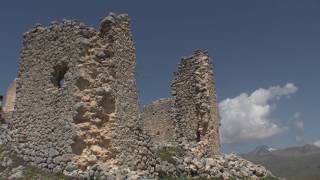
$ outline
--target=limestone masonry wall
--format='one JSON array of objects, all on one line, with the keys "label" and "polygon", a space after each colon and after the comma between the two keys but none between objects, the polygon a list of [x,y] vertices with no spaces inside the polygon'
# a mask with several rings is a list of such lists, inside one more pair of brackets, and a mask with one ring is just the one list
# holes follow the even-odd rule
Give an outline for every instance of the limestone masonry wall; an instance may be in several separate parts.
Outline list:
[{"label": "limestone masonry wall", "polygon": [[178,142],[188,142],[186,143],[194,142],[198,143],[198,150],[201,155],[212,155],[220,153],[219,128],[220,124],[218,113],[217,99],[216,95],[215,84],[213,77],[212,61],[207,53],[198,49],[191,57],[183,58],[178,66],[175,79],[173,81],[171,87],[172,87],[174,123],[175,123],[175,137]]},{"label": "limestone masonry wall", "polygon": [[143,120],[143,126],[145,131],[147,131],[153,141],[153,142],[160,143],[165,143],[171,140],[173,140],[172,138],[174,134],[174,126],[172,118],[172,99],[168,98],[166,99],[160,99],[151,103],[143,108],[143,114],[142,112],[141,117]]},{"label": "limestone masonry wall", "polygon": [[138,122],[139,115],[138,96],[135,75],[135,50],[130,30],[130,18],[126,15],[116,15],[112,14],[102,20],[98,31],[79,22],[66,20],[62,23],[53,22],[48,28],[38,25],[24,36],[24,47],[21,55],[20,68],[17,80],[17,90],[16,111],[13,116],[11,134],[13,141],[12,143],[17,153],[26,161],[45,169],[57,172],[79,169],[84,171],[96,164],[101,164],[111,167],[126,166],[134,170],[147,170],[153,174],[155,161],[147,143],[150,141],[149,137],[141,133],[142,130]]},{"label": "limestone masonry wall", "polygon": [[148,132],[151,136],[153,141],[157,143],[172,143],[172,142],[180,144],[196,144],[195,151],[200,156],[208,156],[215,155],[220,153],[220,146],[219,133],[220,121],[218,113],[218,109],[214,78],[213,73],[212,61],[207,52],[197,50],[191,57],[183,58],[178,66],[178,68],[171,86],[172,90],[172,98],[158,100],[144,107],[142,115],[142,119],[144,124],[144,130]]}]

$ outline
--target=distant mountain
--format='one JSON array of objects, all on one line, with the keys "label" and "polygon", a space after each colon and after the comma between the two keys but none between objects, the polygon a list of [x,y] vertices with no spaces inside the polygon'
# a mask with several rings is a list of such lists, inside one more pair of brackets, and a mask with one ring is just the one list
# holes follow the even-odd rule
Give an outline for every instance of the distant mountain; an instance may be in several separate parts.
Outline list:
[{"label": "distant mountain", "polygon": [[271,153],[270,149],[271,148],[265,145],[260,146],[256,147],[253,151],[249,152],[248,154],[252,156],[263,156],[267,155]]},{"label": "distant mountain", "polygon": [[267,146],[259,146],[255,149],[249,153],[243,154],[241,156],[255,163],[260,164],[264,166],[277,176],[285,178],[288,180],[320,180],[320,148],[314,145],[307,144],[303,146],[293,147],[282,149],[278,149],[278,150],[271,148]]}]

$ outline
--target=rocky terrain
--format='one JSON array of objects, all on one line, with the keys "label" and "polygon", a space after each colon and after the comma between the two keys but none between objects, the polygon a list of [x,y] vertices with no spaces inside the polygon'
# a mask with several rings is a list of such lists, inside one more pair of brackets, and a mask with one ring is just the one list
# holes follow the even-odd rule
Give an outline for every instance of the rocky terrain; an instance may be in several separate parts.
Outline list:
[{"label": "rocky terrain", "polygon": [[[217,155],[213,157],[204,158],[200,158],[195,155],[192,147],[186,147],[189,149],[181,150],[185,147],[176,148],[178,147],[172,147],[164,147],[159,151],[158,155],[160,159],[160,165],[158,170],[161,176],[184,176],[201,177],[203,178],[210,177],[226,179],[237,178],[239,179],[243,178],[248,179],[258,179],[272,174],[263,167],[252,163],[234,154],[224,155]],[[183,152],[187,152],[187,154],[182,155]],[[184,158],[180,157],[184,156]]]},{"label": "rocky terrain", "polygon": [[[222,179],[263,179],[272,175],[270,172],[260,165],[256,165],[234,154],[224,155],[217,155],[211,158],[197,158],[194,148],[186,145],[185,147],[165,146],[159,147],[154,149],[157,156],[157,162],[156,171],[159,176],[150,179]],[[74,179],[149,179],[146,174],[134,172],[129,169],[117,169],[96,165],[87,174],[83,172],[80,178],[78,173],[76,178],[73,174],[68,172],[60,173],[53,173],[31,166],[13,153],[6,147],[7,137],[7,125],[2,125],[0,130],[0,179],[23,179],[32,180],[36,179],[40,180],[45,179],[51,180]]]},{"label": "rocky terrain", "polygon": [[307,145],[274,150],[273,150],[267,146],[259,146],[254,150],[248,153],[240,155],[244,158],[255,163],[261,164],[267,168],[274,173],[274,175],[285,178],[288,180],[320,180],[320,148],[316,146],[309,144],[305,144]]}]

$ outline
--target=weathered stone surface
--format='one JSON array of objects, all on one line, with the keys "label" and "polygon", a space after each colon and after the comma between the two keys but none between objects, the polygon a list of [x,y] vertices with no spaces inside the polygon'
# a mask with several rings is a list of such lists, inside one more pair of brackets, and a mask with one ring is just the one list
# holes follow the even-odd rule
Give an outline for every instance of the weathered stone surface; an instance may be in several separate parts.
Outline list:
[{"label": "weathered stone surface", "polygon": [[185,153],[182,155],[178,153],[172,156],[170,162],[162,160],[157,167],[157,171],[162,175],[171,176],[186,176],[190,177],[215,178],[228,179],[232,178],[247,179],[259,179],[268,176],[272,176],[271,172],[267,170],[263,167],[259,165],[256,165],[234,154],[222,155],[216,155],[209,157],[200,157],[192,152],[193,147],[186,145],[179,150]]},{"label": "weathered stone surface", "polygon": [[191,57],[183,58],[178,66],[178,68],[171,86],[172,88],[172,98],[159,100],[152,103],[144,107],[142,115],[144,130],[151,134],[153,141],[157,143],[173,143],[177,144],[194,143],[198,144],[194,151],[196,151],[200,157],[216,155],[220,153],[220,146],[219,131],[220,121],[218,113],[218,109],[214,78],[213,75],[212,61],[207,53],[197,49]]},{"label": "weathered stone surface", "polygon": [[[149,137],[143,134],[138,120],[139,116],[138,96],[135,77],[135,49],[130,30],[130,18],[126,15],[116,15],[112,14],[101,21],[100,30],[98,31],[79,22],[66,20],[62,23],[54,23],[48,27],[38,25],[24,35],[24,45],[21,55],[20,68],[17,80],[17,90],[16,107],[11,124],[12,145],[18,155],[28,162],[54,172],[73,169],[66,165],[72,162],[76,164],[78,170],[85,174],[92,167],[96,164],[117,168],[123,166],[135,171],[153,171],[155,160],[147,142]],[[153,172],[149,172],[148,176],[153,176]]]},{"label": "weathered stone surface", "polygon": [[8,126],[7,124],[1,124],[0,122],[0,146],[3,145],[7,144],[10,139],[9,133]]},{"label": "weathered stone surface", "polygon": [[191,57],[182,59],[178,67],[175,78],[172,83],[173,109],[175,128],[175,135],[176,141],[182,143],[198,142],[198,148],[199,156],[212,156],[220,153],[220,142],[219,131],[220,121],[218,113],[218,109],[213,71],[212,61],[207,53],[198,49]]},{"label": "weathered stone surface", "polygon": [[173,102],[172,99],[168,98],[169,99],[161,99],[154,102],[144,107],[141,116],[143,123],[143,129],[150,135],[153,142],[156,143],[166,143],[172,140],[173,141],[174,130],[174,126],[172,116],[172,106]]}]

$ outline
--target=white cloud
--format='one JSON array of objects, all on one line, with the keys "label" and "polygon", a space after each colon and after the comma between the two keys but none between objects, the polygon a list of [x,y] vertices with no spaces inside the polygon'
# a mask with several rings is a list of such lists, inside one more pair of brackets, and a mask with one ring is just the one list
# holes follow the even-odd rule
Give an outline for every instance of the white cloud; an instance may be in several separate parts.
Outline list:
[{"label": "white cloud", "polygon": [[319,140],[315,142],[314,145],[320,147],[320,140]]},{"label": "white cloud", "polygon": [[274,86],[267,89],[260,88],[255,91],[249,95],[247,93],[243,93],[238,96],[234,98],[229,98],[222,101],[219,105],[222,126],[221,127],[221,138],[223,143],[237,143],[250,140],[264,139],[283,132],[286,128],[276,124],[271,116],[275,104],[281,97],[288,96],[297,92],[298,88],[292,83],[289,83],[282,87],[280,86]]}]

